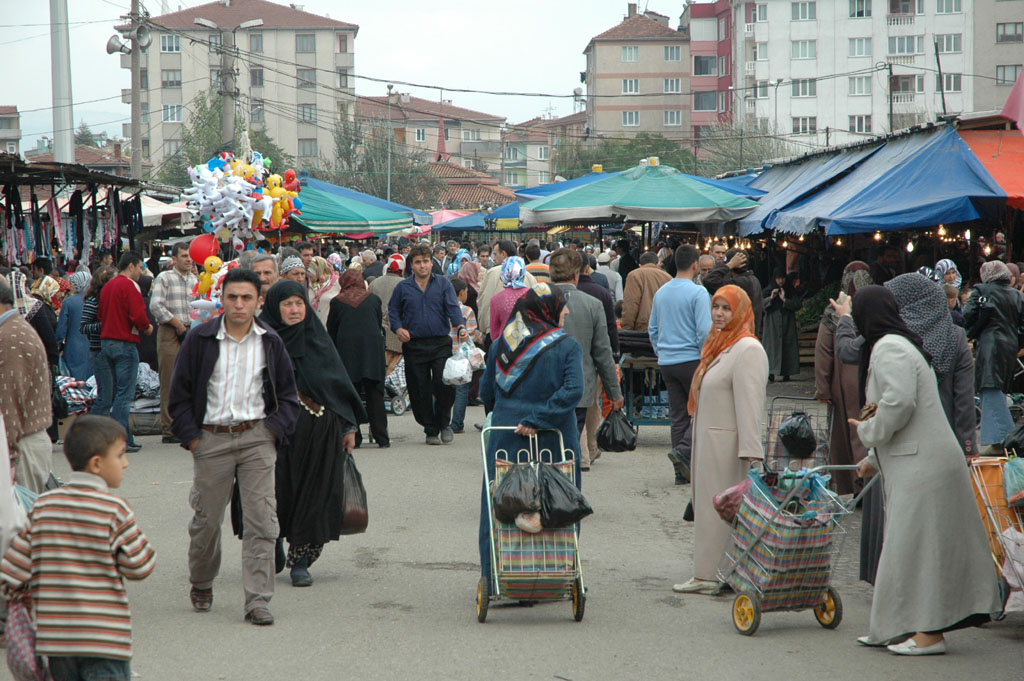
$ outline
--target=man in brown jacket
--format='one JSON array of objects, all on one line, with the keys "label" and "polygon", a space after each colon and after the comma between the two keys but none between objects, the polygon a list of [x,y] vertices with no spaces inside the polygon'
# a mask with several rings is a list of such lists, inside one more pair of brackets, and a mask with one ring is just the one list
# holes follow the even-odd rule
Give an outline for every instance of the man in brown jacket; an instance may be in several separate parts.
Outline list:
[{"label": "man in brown jacket", "polygon": [[657,255],[649,250],[640,257],[640,266],[631,272],[626,281],[623,297],[623,306],[621,324],[623,329],[642,331],[647,331],[654,295],[662,286],[671,280],[671,276],[659,267]]}]

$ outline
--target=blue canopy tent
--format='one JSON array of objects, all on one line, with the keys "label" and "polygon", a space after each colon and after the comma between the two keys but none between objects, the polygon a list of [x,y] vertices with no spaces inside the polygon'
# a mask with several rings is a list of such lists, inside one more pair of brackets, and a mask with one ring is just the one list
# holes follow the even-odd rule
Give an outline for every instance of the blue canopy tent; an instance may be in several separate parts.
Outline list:
[{"label": "blue canopy tent", "polygon": [[519,219],[519,202],[512,202],[499,207],[486,216],[488,220],[511,219]]},{"label": "blue canopy tent", "polygon": [[433,232],[452,231],[461,231],[465,232],[472,231],[483,231],[485,227],[484,219],[490,216],[482,212],[477,212],[439,224],[433,227]]},{"label": "blue canopy tent", "polygon": [[752,186],[752,183],[761,176],[762,172],[760,169],[756,171],[749,171],[741,175],[735,175],[727,177],[716,178],[720,182],[729,183],[744,187]]},{"label": "blue canopy tent", "polygon": [[689,177],[708,185],[727,192],[755,200],[765,195],[766,191],[743,184],[725,180],[721,180],[693,175],[686,175]]},{"label": "blue canopy tent", "polygon": [[361,192],[336,185],[304,175],[299,180],[304,185],[328,193],[363,202],[372,206],[394,212],[408,215],[412,217],[414,225],[431,225],[433,218],[429,213],[412,208]]},{"label": "blue canopy tent", "polygon": [[1005,204],[1006,194],[950,125],[933,130],[914,133],[888,140],[854,170],[831,185],[778,212],[770,226],[778,231],[797,234],[810,232],[820,225],[831,235],[903,230],[979,219],[986,210]]}]

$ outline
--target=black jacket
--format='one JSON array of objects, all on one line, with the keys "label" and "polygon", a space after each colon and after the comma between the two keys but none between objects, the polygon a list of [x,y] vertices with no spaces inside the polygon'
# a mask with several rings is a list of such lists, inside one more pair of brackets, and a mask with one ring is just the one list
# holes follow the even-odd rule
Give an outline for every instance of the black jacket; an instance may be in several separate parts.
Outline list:
[{"label": "black jacket", "polygon": [[592,274],[580,275],[577,285],[578,289],[600,300],[604,308],[610,342],[613,355],[617,358],[620,353],[620,348],[617,321],[614,312],[614,304],[611,294],[607,288],[596,283]]},{"label": "black jacket", "polygon": [[[184,338],[174,365],[168,408],[172,421],[171,430],[186,450],[192,441],[200,437],[207,404],[207,387],[219,355],[219,342],[216,338],[222,318],[216,317],[190,330]],[[262,376],[266,426],[275,434],[278,447],[286,445],[297,423],[300,408],[292,364],[281,338],[258,318],[253,321],[267,331],[261,336],[266,356],[266,366]]]},{"label": "black jacket", "polygon": [[[1017,352],[1019,347],[1018,329],[1024,316],[1024,300],[1019,292],[1004,281],[996,281],[975,286],[963,311],[964,319],[968,330],[979,329],[973,336],[976,340],[975,377],[975,389],[979,391],[985,389],[994,389],[1007,392],[1010,387],[1016,367]],[[982,297],[986,299],[986,304],[981,302]]]},{"label": "black jacket", "polygon": [[755,334],[762,339],[764,306],[763,288],[754,274],[748,269],[741,272],[731,270],[724,261],[716,265],[702,278],[702,283],[712,297],[720,287],[730,284],[738,286],[746,292],[750,300],[755,317]]}]

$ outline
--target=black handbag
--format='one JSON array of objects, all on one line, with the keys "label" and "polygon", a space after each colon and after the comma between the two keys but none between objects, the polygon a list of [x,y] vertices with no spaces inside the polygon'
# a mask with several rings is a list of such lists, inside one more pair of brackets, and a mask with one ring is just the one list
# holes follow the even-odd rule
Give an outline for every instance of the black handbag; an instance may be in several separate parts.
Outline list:
[{"label": "black handbag", "polygon": [[54,420],[65,419],[69,414],[69,405],[60,388],[57,381],[58,369],[55,365],[50,365],[51,385],[51,403]]},{"label": "black handbag", "polygon": [[630,423],[623,410],[612,410],[602,423],[598,429],[596,436],[598,447],[601,451],[614,452],[634,451],[637,443],[637,427]]}]

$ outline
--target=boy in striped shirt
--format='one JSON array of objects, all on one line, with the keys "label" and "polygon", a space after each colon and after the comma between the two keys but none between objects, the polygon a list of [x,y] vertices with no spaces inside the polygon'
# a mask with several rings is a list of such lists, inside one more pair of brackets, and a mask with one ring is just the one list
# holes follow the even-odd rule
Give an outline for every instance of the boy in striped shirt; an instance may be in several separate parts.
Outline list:
[{"label": "boy in striped shirt", "polygon": [[49,657],[50,671],[55,681],[68,681],[97,678],[130,681],[131,616],[123,579],[142,580],[155,568],[155,553],[136,525],[134,514],[127,504],[109,491],[119,487],[128,464],[125,454],[127,435],[121,424],[107,417],[85,415],[77,418],[65,435],[64,452],[73,471],[66,486],[40,494],[30,514],[28,527],[16,536],[0,564],[0,589],[7,598],[16,597],[27,588],[32,595],[37,625],[36,653]]}]

